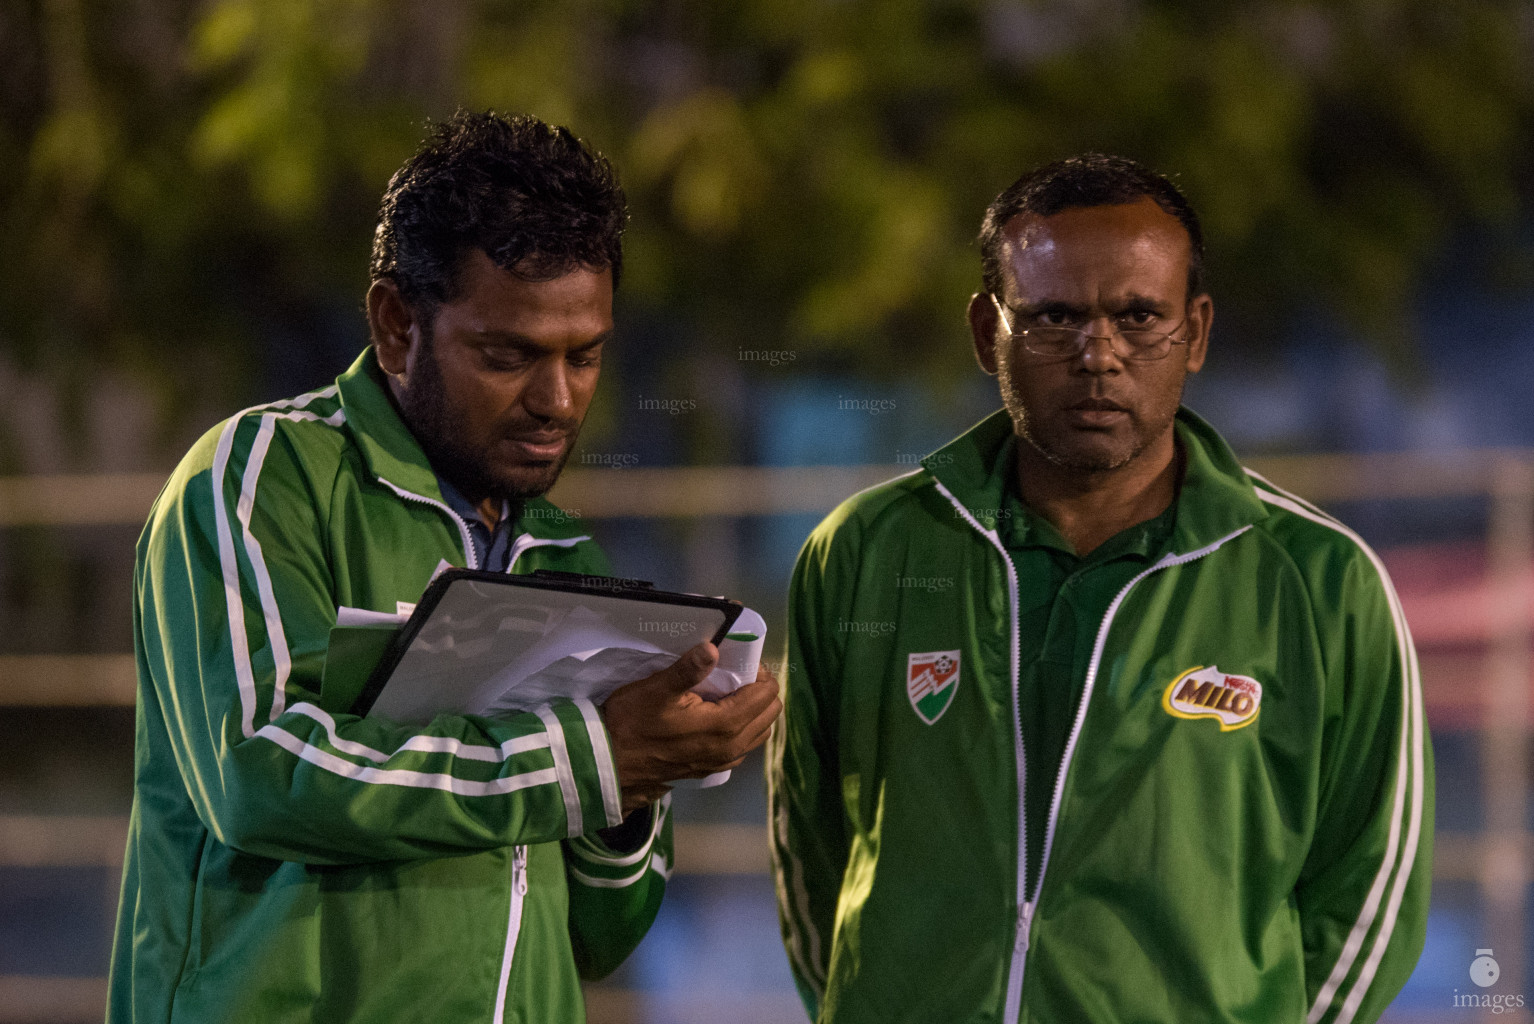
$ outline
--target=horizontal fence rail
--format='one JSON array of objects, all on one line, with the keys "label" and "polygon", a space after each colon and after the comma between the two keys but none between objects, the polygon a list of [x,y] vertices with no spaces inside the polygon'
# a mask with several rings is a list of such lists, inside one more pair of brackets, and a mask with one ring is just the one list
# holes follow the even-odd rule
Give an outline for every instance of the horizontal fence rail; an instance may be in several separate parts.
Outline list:
[{"label": "horizontal fence rail", "polygon": [[[576,515],[594,518],[637,517],[746,516],[825,512],[858,491],[920,467],[897,465],[759,467],[740,466],[568,469],[548,497]],[[1495,493],[1510,470],[1534,465],[1534,450],[1508,448],[1439,454],[1403,453],[1273,456],[1247,460],[1252,469],[1313,501],[1326,502],[1386,498],[1436,498]],[[58,525],[141,525],[168,477],[159,473],[0,477],[0,527]]]},{"label": "horizontal fence rail", "polygon": [[[130,819],[124,815],[0,814],[0,868],[63,867],[121,867]],[[768,847],[764,826],[741,824],[679,824],[674,825],[676,859],[674,873],[696,875],[764,874],[769,870]]]},{"label": "horizontal fence rail", "polygon": [[[122,863],[129,818],[115,815],[43,815],[0,815],[0,868],[31,867],[86,867],[119,868]],[[765,826],[748,824],[674,824],[675,875],[760,875],[770,872],[768,835]],[[1435,836],[1434,873],[1441,881],[1480,881],[1486,844],[1476,833],[1439,833]]]},{"label": "horizontal fence rail", "polygon": [[123,525],[142,524],[147,517],[150,507],[167,480],[166,473],[120,473],[93,475],[60,475],[17,477],[0,477],[0,527],[35,526]]},{"label": "horizontal fence rail", "polygon": [[52,707],[133,706],[135,698],[136,672],[134,658],[129,654],[51,654],[47,655],[0,655],[0,706]]}]

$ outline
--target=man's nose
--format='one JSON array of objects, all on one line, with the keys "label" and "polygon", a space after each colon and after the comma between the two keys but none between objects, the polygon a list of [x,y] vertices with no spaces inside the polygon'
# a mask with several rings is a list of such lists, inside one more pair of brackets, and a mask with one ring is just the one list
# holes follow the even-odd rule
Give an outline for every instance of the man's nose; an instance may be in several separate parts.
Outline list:
[{"label": "man's nose", "polygon": [[550,357],[540,360],[524,391],[522,404],[529,414],[540,419],[555,420],[568,418],[573,410],[574,404],[569,378],[569,368],[563,357]]},{"label": "man's nose", "polygon": [[1084,325],[1081,351],[1078,360],[1083,369],[1092,373],[1116,372],[1122,369],[1123,361],[1116,344],[1117,325],[1109,317],[1101,317]]}]

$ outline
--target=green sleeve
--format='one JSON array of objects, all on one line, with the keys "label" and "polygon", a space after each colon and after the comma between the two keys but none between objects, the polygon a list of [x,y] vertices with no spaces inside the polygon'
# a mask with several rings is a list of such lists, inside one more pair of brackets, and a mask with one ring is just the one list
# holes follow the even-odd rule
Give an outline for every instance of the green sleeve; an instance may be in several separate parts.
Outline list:
[{"label": "green sleeve", "polygon": [[1366,547],[1339,573],[1328,573],[1334,592],[1315,595],[1317,619],[1328,664],[1327,717],[1317,816],[1311,850],[1296,888],[1305,955],[1309,1024],[1365,1024],[1376,1021],[1410,975],[1424,946],[1429,897],[1434,805],[1432,755],[1425,725],[1416,657],[1400,605],[1383,567]]},{"label": "green sleeve", "polygon": [[792,973],[809,1016],[815,1020],[824,993],[839,892],[848,856],[837,749],[838,700],[842,676],[842,653],[829,624],[844,616],[832,592],[836,584],[850,578],[851,568],[839,566],[843,542],[827,520],[807,541],[793,572],[788,601],[788,647],[781,681],[785,711],[775,726],[768,747],[769,798],[773,864],[781,927]]},{"label": "green sleeve", "polygon": [[584,979],[597,980],[611,974],[638,945],[656,917],[672,867],[673,841],[669,793],[648,809],[649,828],[636,849],[620,851],[608,845],[594,832],[563,843],[569,891],[569,932],[578,970]]},{"label": "green sleeve", "polygon": [[270,858],[326,864],[440,856],[472,849],[560,840],[620,819],[615,767],[604,728],[589,701],[559,701],[535,712],[493,717],[442,716],[421,729],[329,711],[319,705],[322,658],[337,611],[324,516],[328,494],[316,493],[313,469],[287,442],[285,417],[269,413],[237,417],[190,455],[158,501],[139,545],[135,611],[141,721],[166,732],[175,763],[163,765],[166,781],[185,788],[206,828],[224,845]]},{"label": "green sleeve", "polygon": [[[578,971],[585,980],[598,980],[612,973],[637,947],[656,917],[673,865],[673,829],[670,794],[632,817],[644,816],[637,842],[618,849],[607,843],[595,828],[562,844],[569,897],[569,933]],[[583,571],[593,575],[614,575],[605,554],[594,545],[585,545]],[[626,819],[622,824],[626,827],[635,823]]]}]

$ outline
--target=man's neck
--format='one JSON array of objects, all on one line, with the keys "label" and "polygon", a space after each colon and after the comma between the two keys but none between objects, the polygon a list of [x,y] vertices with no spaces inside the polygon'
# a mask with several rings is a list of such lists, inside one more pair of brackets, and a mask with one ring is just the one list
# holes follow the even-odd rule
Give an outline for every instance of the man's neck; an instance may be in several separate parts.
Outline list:
[{"label": "man's neck", "polygon": [[444,498],[451,509],[459,515],[471,515],[493,532],[502,520],[504,513],[510,516],[515,510],[509,503],[498,497],[482,497],[465,488],[455,480],[439,472],[437,476]]},{"label": "man's neck", "polygon": [[1176,496],[1184,459],[1181,449],[1169,431],[1164,446],[1152,446],[1123,466],[1113,470],[1089,472],[1059,466],[1044,459],[1028,441],[1020,438],[1016,447],[1016,480],[1022,502],[1049,522],[1069,542],[1078,556],[1084,556],[1121,531],[1156,517],[1169,507]]},{"label": "man's neck", "polygon": [[484,498],[477,500],[471,499],[478,517],[489,530],[494,531],[500,522],[505,505],[501,499],[493,498]]},{"label": "man's neck", "polygon": [[[489,496],[481,497],[475,495],[456,480],[451,480],[452,485],[469,505],[473,508],[477,518],[492,532],[500,522],[505,505],[503,499]],[[385,393],[398,416],[425,452],[429,447],[417,425],[412,422],[412,416],[401,396],[398,381],[392,376],[385,376]],[[427,452],[428,460],[440,479],[448,479],[439,469],[431,455]]]}]

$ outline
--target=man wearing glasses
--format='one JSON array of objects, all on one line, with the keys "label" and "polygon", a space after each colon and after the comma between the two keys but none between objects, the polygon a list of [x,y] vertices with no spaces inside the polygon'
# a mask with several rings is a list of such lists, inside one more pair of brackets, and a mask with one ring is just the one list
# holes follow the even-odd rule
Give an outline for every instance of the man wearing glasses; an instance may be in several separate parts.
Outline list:
[{"label": "man wearing glasses", "polygon": [[1170,181],[1127,159],[1090,155],[1052,164],[1018,180],[990,205],[980,234],[983,286],[967,310],[979,365],[999,379],[1003,408],[900,478],[849,499],[810,536],[792,577],[785,717],[771,742],[772,822],[780,908],[791,965],[810,1016],[822,1022],[1361,1022],[1375,1020],[1408,977],[1423,945],[1431,868],[1432,770],[1413,649],[1390,582],[1374,553],[1344,525],[1243,468],[1216,431],[1180,404],[1185,379],[1205,362],[1214,304],[1202,285],[1202,238],[1195,213]]}]

